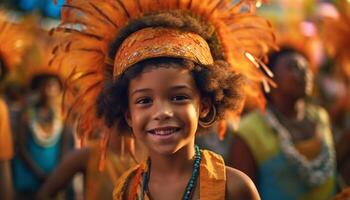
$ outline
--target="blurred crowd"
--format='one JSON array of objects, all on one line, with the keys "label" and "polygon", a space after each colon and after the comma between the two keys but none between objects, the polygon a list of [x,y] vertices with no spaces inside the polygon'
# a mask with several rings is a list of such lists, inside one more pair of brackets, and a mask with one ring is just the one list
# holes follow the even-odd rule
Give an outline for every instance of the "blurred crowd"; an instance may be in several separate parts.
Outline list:
[{"label": "blurred crowd", "polygon": [[[226,127],[224,137],[220,138],[215,133],[218,129],[198,133],[196,141],[201,148],[209,149],[223,156],[227,164],[244,172],[254,181],[263,200],[285,199],[286,194],[292,199],[320,200],[325,199],[350,199],[350,192],[346,189],[350,184],[350,1],[346,0],[323,1],[319,0],[272,0],[268,1],[257,1],[258,13],[271,20],[271,25],[276,31],[279,50],[270,53],[266,64],[273,75],[272,79],[276,87],[266,88],[266,106],[255,105],[248,99],[243,115],[238,125],[229,121],[217,123],[217,127]],[[72,120],[68,120],[67,116],[74,116],[65,106],[64,92],[66,85],[66,79],[74,69],[63,69],[50,67],[52,59],[55,55],[56,45],[63,35],[52,35],[49,28],[59,23],[57,15],[49,15],[47,10],[42,12],[34,7],[41,1],[30,1],[26,8],[22,0],[22,10],[18,10],[9,0],[0,4],[0,50],[0,199],[112,199],[112,192],[114,184],[120,175],[146,156],[141,144],[136,144],[131,137],[112,135],[104,149],[105,140],[97,130],[87,138],[83,138],[76,134],[76,123]],[[135,156],[123,156],[130,153]],[[58,7],[64,2],[59,1]]]}]

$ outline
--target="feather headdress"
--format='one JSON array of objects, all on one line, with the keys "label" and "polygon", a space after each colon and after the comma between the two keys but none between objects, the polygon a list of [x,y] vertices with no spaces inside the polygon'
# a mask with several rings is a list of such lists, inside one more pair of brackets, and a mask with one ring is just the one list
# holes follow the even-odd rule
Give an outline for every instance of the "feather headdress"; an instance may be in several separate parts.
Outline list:
[{"label": "feather headdress", "polygon": [[343,77],[348,80],[350,80],[350,38],[350,3],[344,0],[339,2],[340,3],[339,8],[339,16],[335,18],[329,17],[324,17],[323,22],[323,28],[324,34],[323,36],[325,45],[328,52],[336,61],[336,71]]},{"label": "feather headdress", "polygon": [[32,79],[33,77],[41,74],[54,75],[58,77],[63,80],[67,77],[69,73],[66,68],[60,68],[57,66],[49,66],[49,62],[52,58],[52,50],[59,42],[60,36],[56,35],[55,37],[51,37],[47,31],[40,28],[36,22],[32,21],[27,21],[27,24],[32,24],[28,28],[28,34],[32,35],[35,41],[31,46],[30,50],[25,58],[26,64],[26,71],[28,80]]},{"label": "feather headdress", "polygon": [[310,68],[313,73],[317,74],[318,70],[319,60],[318,56],[322,50],[322,46],[315,26],[310,22],[300,22],[295,26],[291,26],[281,31],[277,35],[277,42],[280,48],[286,47],[291,48],[299,52],[305,56],[309,63]]},{"label": "feather headdress", "polygon": [[5,12],[0,10],[0,59],[9,70],[11,70],[22,62],[23,56],[25,52],[27,47],[31,44],[31,38],[26,35],[19,25],[9,22],[9,19]]},{"label": "feather headdress", "polygon": [[[209,64],[218,60],[224,60],[230,64],[232,71],[243,74],[246,79],[246,93],[257,101],[261,108],[264,104],[264,99],[260,87],[261,82],[268,91],[268,83],[273,83],[259,67],[266,69],[268,74],[271,75],[262,61],[269,49],[275,48],[275,37],[268,21],[255,15],[255,0],[242,0],[235,4],[230,0],[106,0],[67,0],[62,10],[62,23],[53,32],[67,32],[67,37],[54,51],[55,56],[50,64],[71,68],[73,72],[67,80],[68,86],[74,86],[66,91],[64,100],[71,102],[70,112],[79,113],[78,131],[85,133],[93,133],[95,125],[101,127],[102,122],[95,117],[95,104],[97,96],[100,92],[105,79],[116,77],[132,64],[143,59],[158,56],[157,51],[168,51],[166,55],[177,57],[182,55],[201,64]],[[160,14],[175,12],[193,16],[203,23],[207,24],[208,29],[212,30],[210,35],[202,35],[191,29],[186,29],[186,24],[175,27],[165,27],[165,31],[159,31],[152,23],[139,25],[139,29],[125,35],[125,28],[131,23],[154,14]],[[165,50],[156,49],[147,43],[150,50],[141,47],[145,45],[132,45],[136,42],[146,41],[148,39],[139,39],[151,33],[155,35],[160,34],[159,38],[172,37],[182,38],[178,35],[165,34],[168,30],[174,28],[184,32],[187,43],[183,43],[177,51],[172,51],[171,42],[168,41],[170,47]],[[185,45],[197,43],[196,50],[197,54],[188,54],[189,50],[184,49]],[[197,56],[203,52],[207,52],[207,48],[212,58]],[[216,49],[211,46],[212,41],[218,41],[220,48]],[[238,117],[240,110],[229,113],[230,117]],[[123,38],[123,43],[115,45],[116,38]],[[162,47],[162,40],[156,40],[155,46]],[[114,54],[110,55],[111,49],[112,45],[115,49]],[[129,50],[131,45],[134,50]]]}]

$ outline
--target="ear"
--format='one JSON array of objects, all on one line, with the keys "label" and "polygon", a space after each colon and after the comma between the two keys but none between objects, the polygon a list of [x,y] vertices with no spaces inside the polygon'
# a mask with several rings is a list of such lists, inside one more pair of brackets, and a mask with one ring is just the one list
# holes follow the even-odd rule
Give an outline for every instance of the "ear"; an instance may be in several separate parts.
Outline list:
[{"label": "ear", "polygon": [[203,98],[201,100],[200,111],[199,118],[204,118],[208,115],[210,111],[212,106],[212,102],[210,98],[208,97]]},{"label": "ear", "polygon": [[131,115],[129,110],[128,110],[124,112],[124,116],[125,120],[130,128],[131,126],[132,128],[132,122]]}]

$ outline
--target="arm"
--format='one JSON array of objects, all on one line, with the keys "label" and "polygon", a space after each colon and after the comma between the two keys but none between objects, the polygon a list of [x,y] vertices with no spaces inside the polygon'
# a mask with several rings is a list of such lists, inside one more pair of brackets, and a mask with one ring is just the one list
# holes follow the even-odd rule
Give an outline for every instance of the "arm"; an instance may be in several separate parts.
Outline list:
[{"label": "arm", "polygon": [[226,167],[226,175],[227,179],[226,184],[226,199],[231,200],[260,200],[260,198],[257,190],[253,182],[252,181],[248,176],[241,172],[235,169],[228,167]]},{"label": "arm", "polygon": [[230,159],[228,164],[232,167],[237,169],[243,172],[251,178],[254,182],[254,183],[258,183],[257,182],[258,173],[257,164],[252,153],[249,148],[249,147],[239,136],[235,136],[232,143],[230,150]]},{"label": "arm", "polygon": [[13,199],[13,189],[12,184],[11,171],[10,162],[9,160],[7,161],[0,161],[0,193],[2,194],[1,200],[2,198],[5,200],[9,200]]},{"label": "arm", "polygon": [[2,197],[0,197],[1,199],[8,200],[13,199],[13,195],[14,195],[13,191],[10,161],[13,156],[13,151],[12,136],[11,132],[10,127],[8,112],[7,108],[4,102],[0,99],[0,193]]},{"label": "arm", "polygon": [[66,155],[62,161],[58,166],[53,172],[41,188],[37,195],[37,199],[40,200],[51,199],[49,198],[53,197],[60,191],[66,187],[72,179],[75,174],[81,172],[85,173],[87,168],[87,164],[89,159],[90,151],[89,149],[81,149],[72,152]]}]

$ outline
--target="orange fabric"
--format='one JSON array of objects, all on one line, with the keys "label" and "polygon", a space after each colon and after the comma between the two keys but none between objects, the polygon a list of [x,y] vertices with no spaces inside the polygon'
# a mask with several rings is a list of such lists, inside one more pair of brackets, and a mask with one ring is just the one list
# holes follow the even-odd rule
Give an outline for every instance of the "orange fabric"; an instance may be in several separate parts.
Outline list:
[{"label": "orange fabric", "polygon": [[7,108],[5,103],[1,98],[0,101],[0,160],[10,160],[13,156],[13,150],[12,135],[10,127],[9,117]]},{"label": "orange fabric", "polygon": [[225,200],[226,184],[226,171],[225,164],[223,158],[219,155],[209,151],[202,151],[202,159],[200,169],[200,200]]},{"label": "orange fabric", "polygon": [[103,199],[112,199],[112,194],[114,185],[119,177],[126,171],[132,167],[136,165],[136,163],[131,156],[126,156],[122,158],[121,156],[116,154],[109,150],[107,150],[106,155],[105,164],[105,169],[101,172],[98,168],[100,159],[101,149],[98,142],[92,144],[91,151],[89,158],[87,170],[85,198],[88,200]]},{"label": "orange fabric", "polygon": [[[200,169],[199,186],[200,200],[221,200],[225,199],[226,185],[226,170],[223,158],[219,155],[207,150],[201,150],[202,162],[201,160]],[[127,188],[130,183],[134,181],[137,177],[140,171],[140,167],[146,165],[143,163],[123,174],[117,183],[113,193],[113,200],[123,200],[125,196],[130,196],[124,194],[136,188]],[[135,189],[140,192],[140,184],[138,184],[139,188]],[[149,198],[146,194],[144,199],[148,200]]]},{"label": "orange fabric", "polygon": [[4,63],[8,70],[13,70],[18,64],[22,63],[23,56],[26,52],[27,49],[32,42],[32,38],[27,33],[24,29],[23,24],[14,24],[10,22],[8,14],[2,9],[0,9],[0,25],[1,29],[0,34],[0,57]]},{"label": "orange fabric", "polygon": [[175,29],[159,27],[152,28],[144,28],[132,34],[126,39],[124,40],[115,57],[114,70],[113,76],[117,77],[134,64],[146,59],[160,57],[170,57],[185,58],[199,64],[207,66],[214,63],[208,44],[202,37],[196,34]]}]

